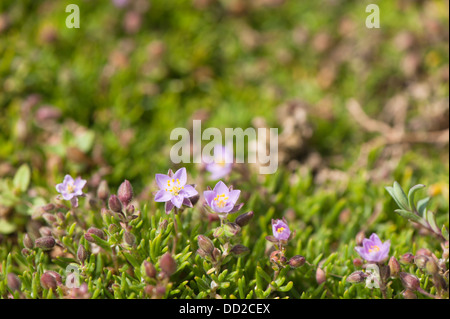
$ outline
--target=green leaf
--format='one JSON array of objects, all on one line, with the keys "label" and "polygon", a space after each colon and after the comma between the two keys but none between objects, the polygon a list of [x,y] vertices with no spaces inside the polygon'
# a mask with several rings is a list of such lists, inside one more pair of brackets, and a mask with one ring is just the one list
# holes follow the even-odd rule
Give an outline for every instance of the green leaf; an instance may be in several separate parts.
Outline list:
[{"label": "green leaf", "polygon": [[400,207],[401,208],[405,210],[410,210],[413,208],[409,207],[408,199],[405,193],[398,182],[394,182],[393,191],[394,195],[397,200]]},{"label": "green leaf", "polygon": [[412,210],[413,209],[415,208],[414,201],[414,196],[416,192],[420,189],[425,187],[425,185],[421,184],[419,184],[414,186],[409,190],[408,195],[408,200],[409,206]]},{"label": "green leaf", "polygon": [[19,189],[21,192],[25,192],[28,188],[30,182],[31,174],[30,169],[27,164],[24,164],[20,166],[20,167],[17,171],[14,177],[13,181],[13,185],[15,189]]},{"label": "green leaf", "polygon": [[435,233],[440,234],[440,229],[437,225],[436,222],[435,215],[432,211],[428,211],[426,215],[427,215],[427,217],[426,219],[428,223],[432,229]]},{"label": "green leaf", "polygon": [[260,275],[268,284],[271,283],[272,279],[270,277],[260,266],[257,266],[256,270],[258,275]]},{"label": "green leaf", "polygon": [[291,280],[289,283],[284,286],[278,288],[277,290],[281,292],[287,292],[291,290],[293,286],[293,282]]},{"label": "green leaf", "polygon": [[417,210],[420,216],[421,216],[424,218],[426,218],[426,212],[428,204],[430,200],[430,197],[426,197],[426,198],[419,200],[417,204]]},{"label": "green leaf", "polygon": [[398,209],[394,211],[403,217],[415,222],[419,223],[423,223],[422,218],[415,214],[410,212],[411,211],[401,210],[403,209]]}]

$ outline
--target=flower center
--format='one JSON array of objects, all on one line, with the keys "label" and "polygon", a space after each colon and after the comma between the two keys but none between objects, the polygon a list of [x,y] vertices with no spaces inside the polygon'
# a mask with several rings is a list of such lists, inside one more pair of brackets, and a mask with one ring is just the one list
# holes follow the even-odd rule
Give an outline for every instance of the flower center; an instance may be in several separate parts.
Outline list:
[{"label": "flower center", "polygon": [[277,230],[278,233],[282,233],[285,229],[285,227],[279,227]]},{"label": "flower center", "polygon": [[74,187],[73,183],[69,183],[67,186],[67,192],[69,193],[73,193],[74,191]]},{"label": "flower center", "polygon": [[214,200],[216,204],[219,208],[223,208],[226,204],[229,197],[225,196],[225,194],[220,194],[222,195],[217,195],[214,199]]},{"label": "flower center", "polygon": [[380,250],[379,246],[375,245],[371,245],[373,246],[370,246],[369,251],[370,253],[375,252],[381,251]]},{"label": "flower center", "polygon": [[167,185],[168,187],[164,189],[172,194],[172,195],[177,196],[178,196],[180,191],[185,188],[182,185],[181,187],[179,179],[171,179],[173,180],[168,180]]}]

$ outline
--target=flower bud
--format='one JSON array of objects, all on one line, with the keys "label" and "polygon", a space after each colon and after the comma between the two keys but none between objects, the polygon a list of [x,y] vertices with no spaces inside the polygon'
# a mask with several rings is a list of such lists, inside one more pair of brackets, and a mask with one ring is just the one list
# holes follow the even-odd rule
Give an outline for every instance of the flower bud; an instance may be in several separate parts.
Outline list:
[{"label": "flower bud", "polygon": [[437,264],[433,259],[434,258],[429,258],[427,262],[426,263],[425,267],[427,272],[431,275],[435,275],[439,273],[439,268]]},{"label": "flower bud", "polygon": [[21,282],[19,278],[14,274],[12,273],[8,273],[7,278],[7,284],[10,289],[14,292],[15,291],[19,291],[21,287]]},{"label": "flower bud", "polygon": [[157,273],[156,269],[153,264],[147,261],[143,261],[145,262],[143,263],[146,275],[151,278],[156,278]]},{"label": "flower bud", "polygon": [[214,232],[213,235],[216,239],[217,238],[221,237],[224,233],[224,228],[220,227],[217,227]]},{"label": "flower bud", "polygon": [[408,273],[402,272],[400,272],[399,275],[403,285],[406,289],[408,289],[412,291],[416,291],[419,287],[420,289],[420,283],[419,279],[415,276]]},{"label": "flower bud", "polygon": [[56,242],[54,238],[50,236],[43,236],[45,237],[41,237],[35,240],[35,246],[45,251],[48,250],[50,250],[55,246]]},{"label": "flower bud", "polygon": [[427,249],[423,248],[419,249],[416,253],[417,257],[419,255],[428,256],[426,257],[431,257],[432,255],[431,251]]},{"label": "flower bud", "polygon": [[132,186],[128,180],[125,180],[120,186],[117,193],[118,195],[118,197],[124,206],[128,206],[128,205],[131,201],[133,197],[133,190]]},{"label": "flower bud", "polygon": [[319,285],[320,285],[326,281],[326,275],[324,271],[320,268],[317,268],[316,275],[316,280]]},{"label": "flower bud", "polygon": [[401,269],[400,264],[397,259],[393,256],[392,256],[389,261],[389,265],[390,271],[391,276],[396,277],[400,271]]},{"label": "flower bud", "polygon": [[44,219],[48,224],[52,224],[56,222],[57,220],[55,216],[49,213],[44,213],[42,216]]},{"label": "flower bud", "polygon": [[118,213],[122,212],[122,204],[118,197],[115,195],[111,195],[108,202],[110,210],[114,211],[114,212]]},{"label": "flower bud", "polygon": [[23,241],[24,247],[29,248],[27,249],[32,249],[34,247],[34,243],[33,241],[28,234],[25,234]]},{"label": "flower bud", "polygon": [[238,245],[233,246],[231,250],[230,251],[233,255],[237,256],[241,256],[244,255],[250,251],[250,249],[243,245],[238,244]]},{"label": "flower bud", "polygon": [[152,285],[147,285],[146,287],[145,285],[144,292],[149,296],[153,296],[155,292],[155,287]]},{"label": "flower bud", "polygon": [[236,218],[235,223],[241,227],[243,227],[248,224],[253,217],[254,215],[253,211],[251,211],[240,215]]},{"label": "flower bud", "polygon": [[162,271],[169,277],[174,273],[176,272],[176,263],[170,253],[166,253],[161,257],[160,262],[160,266]]},{"label": "flower bud", "polygon": [[88,229],[84,236],[86,240],[92,243],[95,243],[95,241],[93,237],[90,235],[92,234],[104,240],[105,238],[104,232],[98,228],[92,227]]},{"label": "flower bud", "polygon": [[166,287],[160,284],[156,286],[155,293],[158,298],[160,298],[164,296],[166,292]]},{"label": "flower bud", "polygon": [[362,271],[355,271],[347,277],[346,281],[350,283],[360,283],[364,281],[367,275]]},{"label": "flower bud", "polygon": [[214,249],[215,248],[213,243],[208,237],[201,235],[200,235],[197,237],[199,248],[201,248],[206,254],[211,255]]},{"label": "flower bud", "polygon": [[126,209],[127,216],[128,215],[132,215],[134,213],[135,209],[134,205],[128,205]]},{"label": "flower bud", "polygon": [[304,265],[306,261],[305,257],[304,257],[300,255],[295,255],[289,260],[289,264],[292,268],[296,268],[300,267]]},{"label": "flower bud", "polygon": [[124,238],[125,243],[131,246],[133,246],[135,244],[136,240],[135,236],[131,233],[127,231],[125,231],[124,234],[123,238]]},{"label": "flower bud", "polygon": [[53,211],[56,207],[53,203],[51,203],[41,206],[42,213],[43,212],[49,212]]},{"label": "flower bud", "polygon": [[212,255],[213,259],[215,260],[219,260],[221,257],[221,253],[219,249],[215,248],[214,249]]},{"label": "flower bud", "polygon": [[427,263],[429,259],[429,258],[424,255],[416,255],[414,259],[414,262],[418,268],[423,269],[425,268]]},{"label": "flower bud", "polygon": [[79,245],[77,252],[77,256],[78,260],[82,263],[87,259],[87,252],[84,246],[83,245]]},{"label": "flower bud", "polygon": [[106,201],[108,198],[109,192],[109,188],[107,182],[104,180],[102,180],[99,185],[97,191],[97,197],[101,200]]},{"label": "flower bud", "polygon": [[50,227],[44,226],[39,228],[39,232],[41,235],[41,236],[45,237],[52,236],[52,229]]},{"label": "flower bud", "polygon": [[45,272],[41,277],[40,279],[42,287],[45,289],[51,289],[56,290],[57,286],[57,282],[54,276],[47,272]]},{"label": "flower bud", "polygon": [[232,237],[236,235],[240,230],[241,229],[240,226],[235,223],[228,223],[224,225],[224,232],[227,237]]},{"label": "flower bud", "polygon": [[353,265],[356,267],[362,267],[363,263],[363,262],[360,258],[357,258],[353,259]]},{"label": "flower bud", "polygon": [[406,299],[417,299],[417,295],[412,291],[408,289],[406,289],[403,293],[403,297]]},{"label": "flower bud", "polygon": [[400,262],[403,264],[409,264],[413,263],[414,259],[414,255],[411,253],[406,253],[400,257]]}]

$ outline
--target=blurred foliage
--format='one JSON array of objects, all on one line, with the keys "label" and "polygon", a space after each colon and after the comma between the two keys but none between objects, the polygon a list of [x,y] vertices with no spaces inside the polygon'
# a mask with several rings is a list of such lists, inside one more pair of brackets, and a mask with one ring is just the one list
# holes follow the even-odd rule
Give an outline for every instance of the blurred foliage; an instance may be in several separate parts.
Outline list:
[{"label": "blurred foliage", "polygon": [[[177,127],[191,127],[193,119],[203,119],[202,127],[255,127],[262,122],[285,133],[291,115],[289,107],[305,109],[312,133],[299,153],[279,148],[287,155],[276,174],[261,177],[252,172],[248,181],[233,177],[235,188],[242,189],[246,209],[255,211],[254,226],[242,231],[243,244],[251,246],[252,253],[233,262],[221,281],[244,280],[231,288],[222,287],[224,296],[247,297],[251,290],[263,297],[266,284],[254,274],[270,270],[268,259],[263,259],[271,219],[286,216],[297,234],[288,247],[292,255],[301,254],[316,266],[323,260],[321,268],[344,277],[353,271],[355,236],[361,229],[392,241],[391,254],[397,256],[421,247],[439,249],[438,242],[423,236],[395,212],[395,205],[384,188],[396,180],[406,189],[418,183],[426,184],[438,225],[448,225],[449,144],[426,139],[419,142],[376,143],[380,134],[355,120],[346,107],[350,98],[358,100],[367,115],[401,132],[428,133],[448,129],[449,61],[448,1],[379,0],[381,29],[369,29],[365,27],[367,1],[221,0],[131,0],[97,1],[5,0],[0,2],[0,234],[0,260],[6,270],[21,273],[24,286],[36,291],[36,278],[44,269],[28,268],[23,256],[13,261],[6,259],[9,253],[20,254],[24,232],[45,224],[39,215],[29,218],[36,210],[56,195],[54,187],[67,173],[88,179],[85,219],[102,228],[98,209],[89,208],[88,202],[104,178],[113,190],[126,178],[133,183],[145,227],[156,228],[160,218],[165,219],[152,203],[154,173],[164,173],[173,166],[170,161],[170,132]],[[172,297],[194,297],[209,279],[199,272],[193,229],[205,234],[207,222],[195,208],[181,217],[190,247],[175,257],[183,267],[173,279],[179,289]],[[317,285],[312,268],[305,266],[287,275],[295,289],[283,296],[311,298],[373,296],[370,290],[330,277],[325,285]],[[92,293],[100,297],[122,296],[127,281],[139,297],[139,274],[131,279],[101,272],[99,265],[112,261],[101,254],[91,262],[86,279]],[[80,5],[80,29],[66,29],[66,6],[71,3]],[[206,187],[201,172],[191,164],[186,167],[201,191]],[[141,232],[137,242],[154,240],[155,233]],[[98,289],[112,279],[121,289]],[[51,258],[39,251],[35,258],[49,265]],[[6,278],[0,278],[0,293],[6,286]]]}]

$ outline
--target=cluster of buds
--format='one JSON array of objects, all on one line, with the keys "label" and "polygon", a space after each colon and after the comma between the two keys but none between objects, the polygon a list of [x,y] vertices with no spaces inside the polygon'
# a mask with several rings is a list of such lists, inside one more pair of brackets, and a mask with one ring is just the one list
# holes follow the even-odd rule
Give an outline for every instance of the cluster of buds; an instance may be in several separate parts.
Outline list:
[{"label": "cluster of buds", "polygon": [[266,236],[266,240],[274,244],[275,250],[271,252],[270,257],[270,261],[274,270],[278,271],[284,268],[288,265],[292,268],[297,268],[303,266],[306,262],[305,256],[297,255],[294,256],[289,259],[285,256],[287,242],[294,237],[294,233],[291,232],[285,218],[282,219],[272,220],[272,231],[273,235]]},{"label": "cluster of buds", "polygon": [[126,225],[131,221],[139,217],[140,211],[135,212],[135,207],[131,202],[133,198],[133,189],[131,183],[126,179],[120,186],[117,192],[117,195],[110,195],[108,202],[109,210],[114,213],[118,217],[121,222],[122,227],[127,228]]},{"label": "cluster of buds", "polygon": [[144,261],[141,266],[141,273],[145,276],[143,276],[146,283],[144,290],[149,297],[153,299],[159,299],[164,297],[166,293],[169,282],[170,277],[176,272],[177,268],[176,262],[170,253],[165,253],[160,259],[159,265],[160,271],[158,272],[156,268],[152,263],[148,261]]}]

